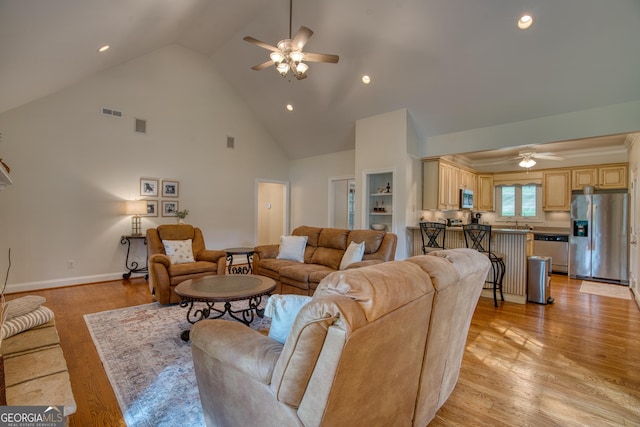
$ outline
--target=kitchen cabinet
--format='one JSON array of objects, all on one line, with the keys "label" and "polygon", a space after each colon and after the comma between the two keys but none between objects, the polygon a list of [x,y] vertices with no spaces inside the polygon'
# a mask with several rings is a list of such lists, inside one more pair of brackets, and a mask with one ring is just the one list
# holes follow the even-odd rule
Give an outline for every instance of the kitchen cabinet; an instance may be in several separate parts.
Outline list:
[{"label": "kitchen cabinet", "polygon": [[[459,169],[459,183],[461,189],[467,189],[472,190],[475,194],[476,190],[476,174],[470,171],[463,169]],[[475,206],[475,201],[474,204]]]},{"label": "kitchen cabinet", "polygon": [[570,211],[571,195],[571,170],[552,170],[543,172],[543,211]]},{"label": "kitchen cabinet", "polygon": [[439,163],[439,183],[438,187],[439,201],[439,209],[459,209],[459,176],[458,169],[454,166],[444,163]]},{"label": "kitchen cabinet", "polygon": [[459,197],[461,188],[468,188],[473,190],[475,186],[475,175],[471,172],[461,169],[452,164],[437,160],[423,162],[423,209],[455,210],[460,208],[460,204]]},{"label": "kitchen cabinet", "polygon": [[582,190],[586,186],[595,186],[597,183],[598,175],[598,171],[596,167],[590,167],[592,168],[576,169],[572,170],[571,190]]},{"label": "kitchen cabinet", "polygon": [[601,189],[624,189],[628,187],[627,177],[628,169],[627,165],[612,165],[604,165],[573,169],[572,171],[571,190],[581,190],[586,186],[592,186]]},{"label": "kitchen cabinet", "polygon": [[610,166],[602,166],[598,168],[598,183],[597,188],[602,189],[626,189],[628,186],[627,169],[629,168],[625,165],[612,165]]},{"label": "kitchen cabinet", "polygon": [[477,179],[477,190],[475,195],[474,200],[475,209],[481,211],[494,211],[494,184],[493,175],[488,175],[478,174]]}]

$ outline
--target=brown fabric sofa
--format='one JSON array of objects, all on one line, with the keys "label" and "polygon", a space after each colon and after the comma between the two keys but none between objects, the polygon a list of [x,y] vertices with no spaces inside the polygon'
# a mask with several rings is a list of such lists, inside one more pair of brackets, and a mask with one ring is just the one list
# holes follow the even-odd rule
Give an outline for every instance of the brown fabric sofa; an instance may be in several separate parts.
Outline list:
[{"label": "brown fabric sofa", "polygon": [[277,284],[276,293],[312,295],[322,279],[339,268],[343,256],[350,242],[360,243],[365,241],[365,249],[362,261],[352,264],[347,268],[357,268],[382,262],[394,260],[397,241],[397,235],[383,231],[365,230],[354,230],[300,226],[291,233],[295,236],[308,236],[304,257],[304,263],[294,261],[277,259],[279,251],[279,245],[264,245],[255,247],[255,251],[253,259],[253,273],[269,277],[275,280]]},{"label": "brown fabric sofa", "polygon": [[[180,297],[174,293],[175,286],[188,279],[194,279],[210,275],[225,274],[226,262],[226,252],[218,250],[207,250],[201,230],[188,224],[176,224],[172,225],[161,225],[154,229],[148,229],[146,233],[147,242],[149,277],[149,284],[152,293],[160,304],[180,303]],[[191,238],[194,262],[181,264],[173,264],[165,252],[163,240],[186,240]]]},{"label": "brown fabric sofa", "polygon": [[321,282],[311,300],[299,312],[284,345],[237,322],[222,320],[206,320],[196,323],[191,331],[193,360],[206,424],[210,426],[386,426],[426,426],[453,391],[458,378],[470,322],[490,266],[486,257],[471,249],[453,249],[411,258],[405,261],[391,262],[332,273]]}]

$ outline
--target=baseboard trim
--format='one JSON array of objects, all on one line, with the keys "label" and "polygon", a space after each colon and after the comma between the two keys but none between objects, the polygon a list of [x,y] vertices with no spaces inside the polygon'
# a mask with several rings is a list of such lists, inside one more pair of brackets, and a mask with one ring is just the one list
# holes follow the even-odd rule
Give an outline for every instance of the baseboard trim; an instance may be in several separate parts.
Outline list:
[{"label": "baseboard trim", "polygon": [[[98,275],[84,276],[65,278],[43,281],[8,284],[5,290],[6,294],[25,292],[56,288],[79,285],[98,282],[121,280],[123,279],[122,272],[117,273],[111,273]],[[144,277],[144,274],[132,274],[131,278],[140,277]]]}]

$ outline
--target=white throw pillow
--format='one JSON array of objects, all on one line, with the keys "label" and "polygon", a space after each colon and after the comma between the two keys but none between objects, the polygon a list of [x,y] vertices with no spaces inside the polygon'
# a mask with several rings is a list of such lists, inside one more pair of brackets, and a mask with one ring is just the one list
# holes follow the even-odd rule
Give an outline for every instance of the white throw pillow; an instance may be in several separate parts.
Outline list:
[{"label": "white throw pillow", "polygon": [[304,255],[308,236],[281,236],[279,250],[277,257],[277,259],[298,261],[299,262],[304,262]]},{"label": "white throw pillow", "polygon": [[269,297],[265,307],[265,316],[272,318],[270,329],[268,335],[271,338],[283,344],[284,344],[290,332],[292,326],[300,309],[313,298],[309,296],[287,294],[283,295],[277,294]]},{"label": "white throw pillow", "polygon": [[361,261],[364,254],[365,246],[364,241],[359,244],[352,241],[349,245],[347,249],[344,254],[340,264],[339,269],[342,270],[346,269],[350,264]]},{"label": "white throw pillow", "polygon": [[188,239],[186,240],[163,240],[166,255],[170,258],[172,264],[179,264],[186,263],[195,262],[193,255],[192,246],[192,239]]}]

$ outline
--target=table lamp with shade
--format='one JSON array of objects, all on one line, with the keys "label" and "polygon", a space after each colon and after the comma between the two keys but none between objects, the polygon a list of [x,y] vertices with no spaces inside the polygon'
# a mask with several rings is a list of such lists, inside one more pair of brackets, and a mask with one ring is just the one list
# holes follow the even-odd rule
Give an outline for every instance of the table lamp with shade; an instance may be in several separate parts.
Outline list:
[{"label": "table lamp with shade", "polygon": [[125,213],[128,215],[132,215],[132,229],[131,236],[141,236],[141,215],[147,214],[147,202],[144,200],[132,200],[126,201],[125,208]]}]

